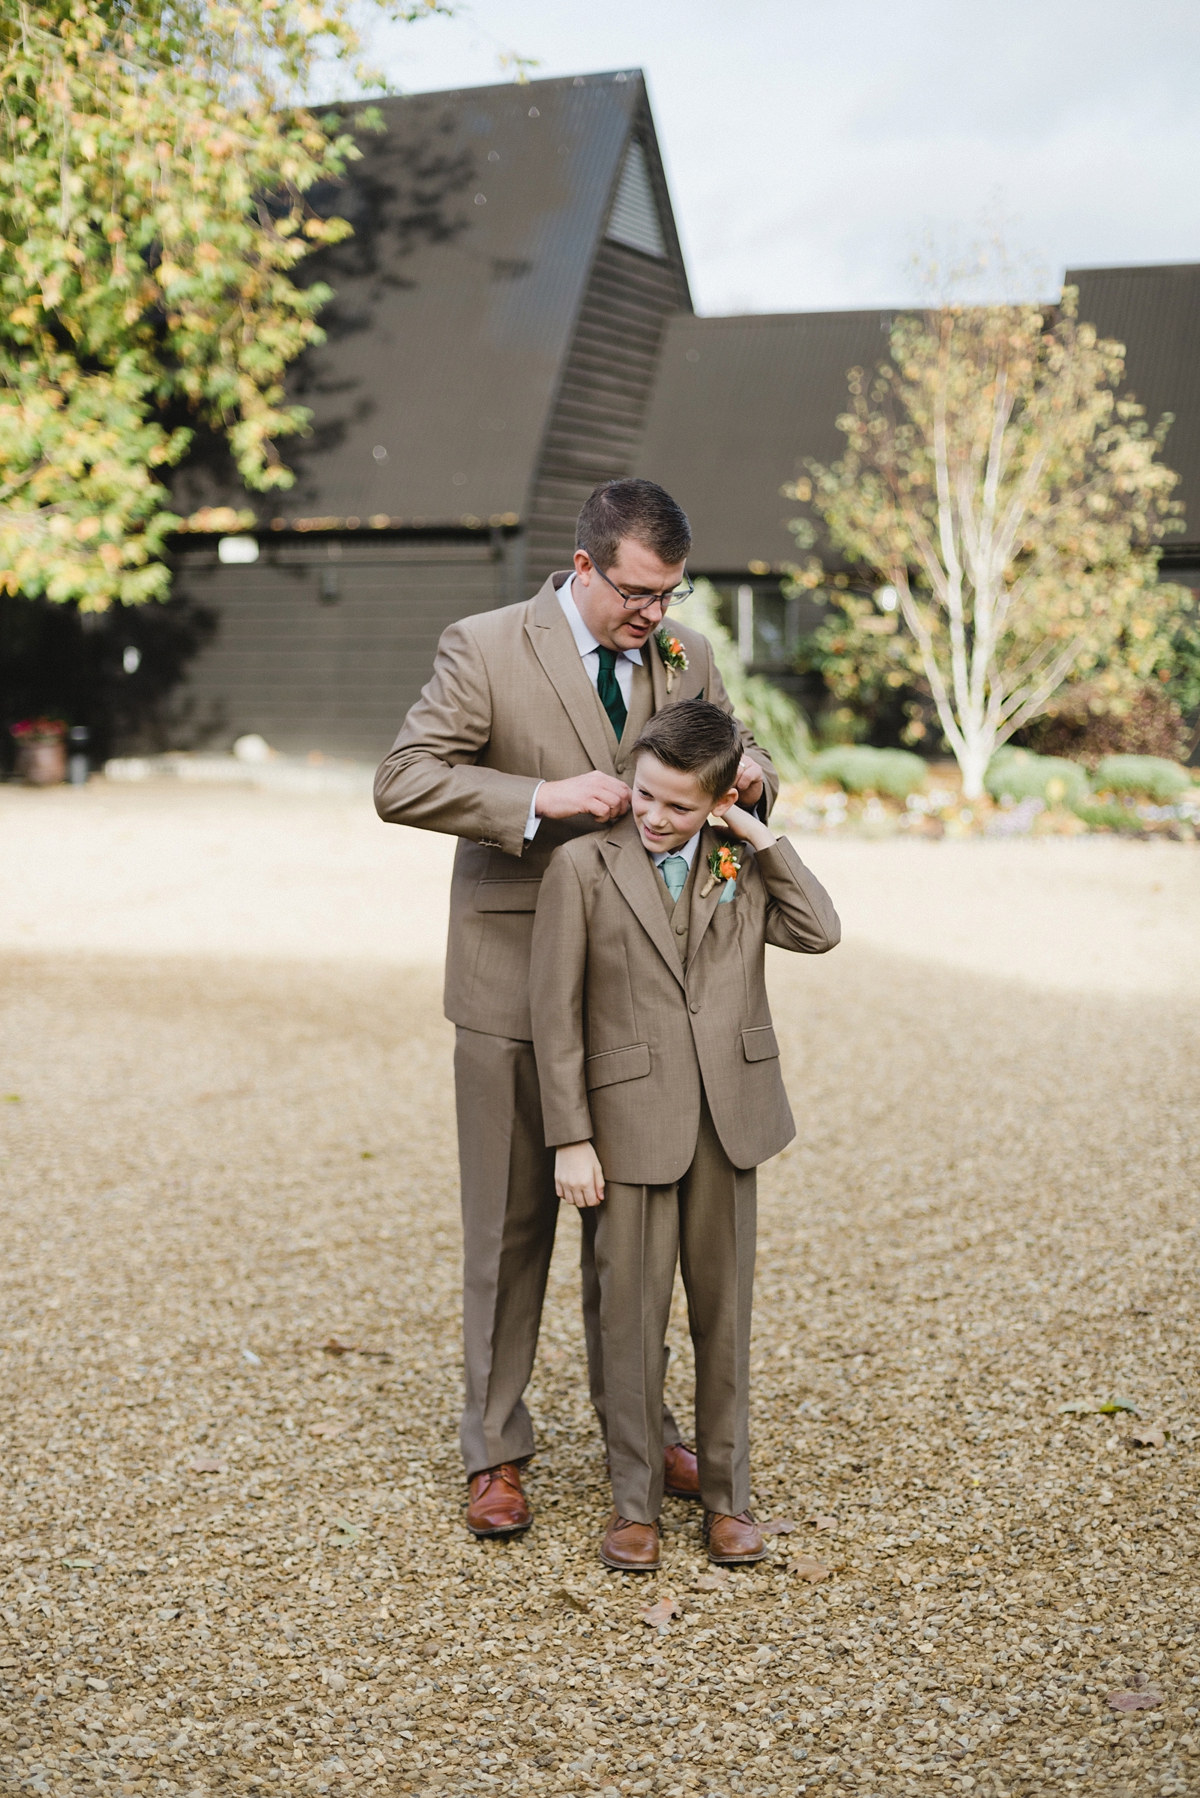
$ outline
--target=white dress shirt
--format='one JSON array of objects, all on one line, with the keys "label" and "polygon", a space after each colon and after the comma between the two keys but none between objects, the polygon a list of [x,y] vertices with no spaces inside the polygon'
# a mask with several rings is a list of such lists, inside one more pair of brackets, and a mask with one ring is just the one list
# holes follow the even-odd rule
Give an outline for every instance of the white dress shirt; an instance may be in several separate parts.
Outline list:
[{"label": "white dress shirt", "polygon": [[673,855],[684,857],[690,871],[699,841],[700,834],[698,830],[688,841],[677,849],[666,851],[653,855],[652,859],[656,868],[661,869],[663,862]]},{"label": "white dress shirt", "polygon": [[[573,573],[557,592],[556,597],[570,628],[592,686],[598,689],[599,657],[600,644],[584,621],[573,598],[572,591],[574,577]],[[639,648],[617,652],[614,674],[627,711],[630,705],[634,664],[642,665],[642,654]],[[539,782],[533,794],[524,832],[524,840],[528,842],[534,838],[541,821],[535,810],[537,793],[544,782]]]}]

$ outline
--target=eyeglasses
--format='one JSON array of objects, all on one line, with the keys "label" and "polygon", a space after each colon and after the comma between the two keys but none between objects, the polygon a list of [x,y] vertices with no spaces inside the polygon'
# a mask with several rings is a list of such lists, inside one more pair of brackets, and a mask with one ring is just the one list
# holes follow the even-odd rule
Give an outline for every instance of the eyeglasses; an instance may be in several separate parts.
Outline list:
[{"label": "eyeglasses", "polygon": [[620,588],[593,562],[593,566],[603,579],[621,598],[626,610],[640,611],[659,603],[666,609],[681,604],[694,593],[694,586],[685,572],[683,584],[667,592],[635,594],[626,593]]}]

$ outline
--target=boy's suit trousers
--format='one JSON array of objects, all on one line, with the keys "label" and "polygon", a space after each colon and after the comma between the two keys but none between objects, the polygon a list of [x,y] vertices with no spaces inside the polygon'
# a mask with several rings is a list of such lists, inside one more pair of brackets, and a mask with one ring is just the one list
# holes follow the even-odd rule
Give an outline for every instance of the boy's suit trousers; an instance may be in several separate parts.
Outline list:
[{"label": "boy's suit trousers", "polygon": [[585,1242],[590,1242],[598,1282],[604,1412],[614,1505],[621,1516],[640,1523],[654,1523],[660,1514],[664,1480],[662,1417],[665,1361],[663,1349],[678,1259],[686,1289],[696,1368],[696,1433],[701,1499],[706,1509],[734,1516],[749,1508],[749,1360],[756,1231],[756,1169],[735,1169],[722,1147],[705,1102],[691,1167],[675,1185],[654,1187],[607,1182],[604,1203],[582,1213]]}]

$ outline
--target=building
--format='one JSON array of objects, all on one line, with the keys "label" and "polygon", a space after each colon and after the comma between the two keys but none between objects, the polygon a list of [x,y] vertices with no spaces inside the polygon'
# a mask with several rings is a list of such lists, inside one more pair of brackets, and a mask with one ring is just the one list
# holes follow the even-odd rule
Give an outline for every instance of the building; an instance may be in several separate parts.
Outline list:
[{"label": "building", "polygon": [[313,410],[311,435],[283,445],[297,484],[283,495],[245,494],[219,460],[196,454],[177,478],[176,505],[190,514],[208,504],[250,506],[259,520],[248,544],[225,544],[223,554],[258,553],[254,562],[222,562],[216,538],[182,538],[175,593],[216,613],[217,635],[192,666],[180,705],[217,742],[254,730],[280,748],[373,757],[383,754],[428,675],[439,633],[453,619],[525,596],[553,568],[570,563],[575,515],[597,481],[633,470],[667,318],[691,310],[690,296],[644,84],[638,71],[622,72],[380,101],[386,131],[358,134],[363,154],[342,183],[313,195],[318,209],[348,217],[356,235],[304,264],[311,278],[328,280],[337,295],[322,318],[328,341],[304,354],[292,372],[289,395]]},{"label": "building", "polygon": [[[596,481],[636,471],[660,481],[686,505],[696,534],[691,570],[716,584],[746,663],[798,691],[793,652],[820,615],[812,601],[786,597],[783,567],[798,554],[788,521],[800,508],[782,492],[815,461],[837,457],[849,370],[883,360],[894,313],[880,310],[716,318],[694,316],[642,75],[620,72],[381,101],[386,131],[359,135],[364,157],[313,203],[350,219],[356,235],[304,266],[336,291],[323,319],[328,338],[294,365],[289,394],[313,410],[312,434],[283,445],[297,484],[283,496],[246,495],[219,461],[196,453],[177,479],[180,510],[235,503],[257,512],[246,563],[223,563],[215,536],[182,538],[176,592],[214,614],[216,634],[192,665],[178,704],[194,738],[222,742],[253,730],[281,749],[381,756],[428,675],[439,633],[451,619],[528,596],[552,569],[569,564],[577,509]],[[1165,457],[1181,474],[1188,530],[1167,541],[1162,573],[1200,588],[1200,265],[1069,271],[1083,317],[1127,345],[1127,382],[1152,418],[1175,414]]]}]

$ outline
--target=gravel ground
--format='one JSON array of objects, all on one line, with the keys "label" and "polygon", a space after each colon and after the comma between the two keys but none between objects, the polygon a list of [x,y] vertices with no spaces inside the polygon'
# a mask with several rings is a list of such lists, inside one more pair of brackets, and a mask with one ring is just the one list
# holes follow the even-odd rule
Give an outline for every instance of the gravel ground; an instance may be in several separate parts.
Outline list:
[{"label": "gravel ground", "polygon": [[[585,1400],[573,1216],[563,1218],[532,1401],[544,1447],[529,1471],[536,1526],[508,1546],[466,1536],[456,1443],[458,1242],[448,1027],[441,1021],[436,953],[447,874],[443,846],[374,825],[360,801],[92,789],[87,794],[0,792],[4,1007],[0,1108],[6,1286],[0,1385],[0,1790],[49,1792],[747,1793],[1200,1793],[1200,1642],[1196,1641],[1196,970],[1200,854],[1170,844],[801,844],[851,924],[834,957],[772,957],[775,1002],[800,1136],[763,1174],[752,1437],[758,1514],[780,1524],[770,1561],[721,1580],[707,1573],[691,1508],[668,1500],[663,1573],[642,1581],[606,1572],[594,1555],[606,1505],[602,1457]],[[690,1364],[683,1312],[673,1322],[672,1397],[687,1412]]]}]

